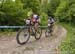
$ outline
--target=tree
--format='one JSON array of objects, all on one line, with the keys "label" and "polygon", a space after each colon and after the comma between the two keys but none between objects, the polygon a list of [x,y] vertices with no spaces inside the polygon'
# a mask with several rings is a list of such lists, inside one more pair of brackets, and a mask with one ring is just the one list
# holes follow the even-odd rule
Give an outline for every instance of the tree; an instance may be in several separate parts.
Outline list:
[{"label": "tree", "polygon": [[3,4],[2,8],[0,8],[0,25],[21,25],[22,24],[21,21],[21,19],[22,21],[25,16],[25,10],[23,9],[23,5],[20,0],[14,2],[11,0],[6,0]]},{"label": "tree", "polygon": [[32,9],[33,12],[39,13],[40,7],[40,1],[38,0],[21,0],[23,4],[23,8],[26,9]]},{"label": "tree", "polygon": [[64,1],[61,0],[60,5],[57,7],[55,15],[57,17],[61,20],[59,21],[64,21],[73,23],[75,19],[75,0],[62,0]]},{"label": "tree", "polygon": [[53,14],[57,11],[56,10],[60,3],[60,0],[50,0],[48,5],[47,12],[49,15],[55,15]]}]

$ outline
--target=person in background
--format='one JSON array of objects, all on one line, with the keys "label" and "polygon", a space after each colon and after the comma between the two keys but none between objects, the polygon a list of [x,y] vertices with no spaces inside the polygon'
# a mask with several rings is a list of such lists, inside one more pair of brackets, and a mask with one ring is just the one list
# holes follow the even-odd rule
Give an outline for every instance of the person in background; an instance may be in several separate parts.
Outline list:
[{"label": "person in background", "polygon": [[48,16],[48,26],[52,25],[56,22],[55,21],[54,17],[50,16]]},{"label": "person in background", "polygon": [[[53,27],[55,23],[55,21],[54,16],[48,16],[48,27],[50,30],[50,34],[53,30]],[[52,34],[51,33],[51,35],[52,35]]]}]

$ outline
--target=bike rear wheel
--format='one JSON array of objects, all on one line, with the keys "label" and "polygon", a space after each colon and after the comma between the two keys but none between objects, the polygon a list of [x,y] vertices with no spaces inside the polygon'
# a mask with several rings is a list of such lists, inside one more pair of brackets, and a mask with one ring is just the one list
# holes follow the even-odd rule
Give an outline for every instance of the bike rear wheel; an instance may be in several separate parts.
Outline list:
[{"label": "bike rear wheel", "polygon": [[45,32],[45,36],[47,37],[52,36],[53,29],[49,27],[48,27]]},{"label": "bike rear wheel", "polygon": [[23,28],[19,30],[17,34],[16,39],[18,44],[22,45],[27,43],[30,37],[30,32],[27,30],[29,29]]}]

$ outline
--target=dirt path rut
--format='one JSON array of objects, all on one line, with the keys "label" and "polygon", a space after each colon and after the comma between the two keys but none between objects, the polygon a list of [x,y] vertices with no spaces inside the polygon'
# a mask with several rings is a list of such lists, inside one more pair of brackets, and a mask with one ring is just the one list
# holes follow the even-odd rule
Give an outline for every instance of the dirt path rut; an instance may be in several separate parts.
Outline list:
[{"label": "dirt path rut", "polygon": [[62,27],[60,26],[58,26],[53,36],[51,36],[47,38],[45,36],[43,31],[42,38],[41,39],[37,41],[38,40],[35,40],[32,36],[30,39],[28,43],[24,45],[22,45],[22,46],[16,43],[16,39],[15,38],[16,34],[14,37],[0,37],[0,54],[56,54],[60,53],[57,51],[58,47],[59,46],[61,42],[66,36],[67,31]]}]

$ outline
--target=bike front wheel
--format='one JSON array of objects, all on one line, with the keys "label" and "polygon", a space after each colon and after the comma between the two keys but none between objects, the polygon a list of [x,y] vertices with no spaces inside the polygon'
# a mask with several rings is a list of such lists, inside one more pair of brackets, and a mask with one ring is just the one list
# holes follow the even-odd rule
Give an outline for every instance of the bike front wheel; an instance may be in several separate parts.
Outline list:
[{"label": "bike front wheel", "polygon": [[18,44],[22,45],[27,43],[30,37],[30,33],[29,33],[28,29],[23,28],[19,30],[17,34],[16,39]]},{"label": "bike front wheel", "polygon": [[45,32],[45,36],[48,37],[50,36],[50,32],[48,28],[47,28]]},{"label": "bike front wheel", "polygon": [[41,38],[42,32],[42,30],[39,26],[38,29],[34,32],[36,33],[35,38],[37,40],[39,40]]},{"label": "bike front wheel", "polygon": [[52,28],[47,28],[45,32],[45,36],[47,37],[52,36]]}]

